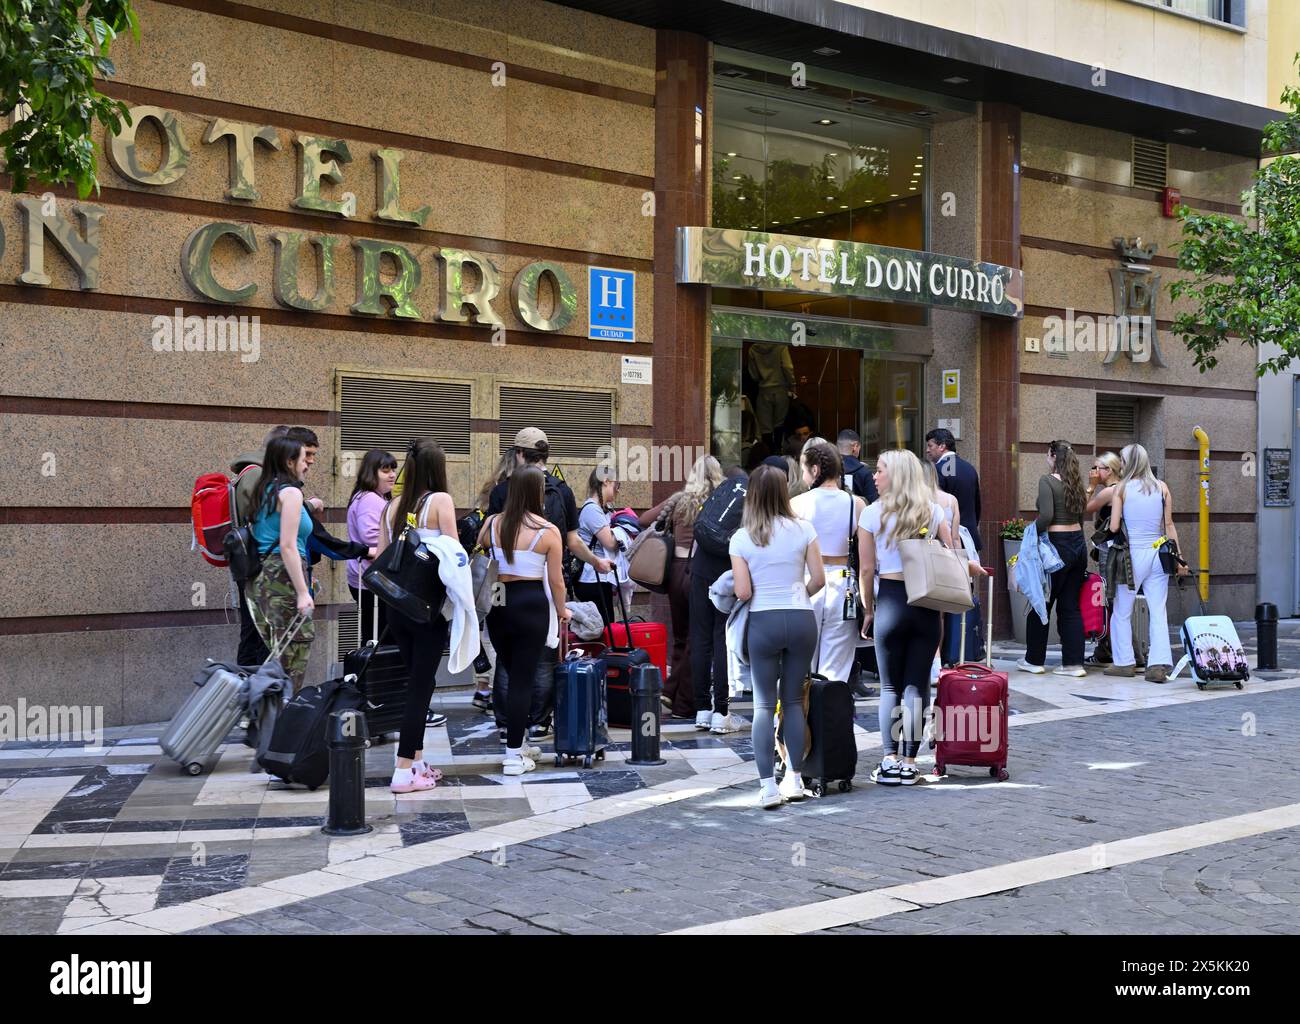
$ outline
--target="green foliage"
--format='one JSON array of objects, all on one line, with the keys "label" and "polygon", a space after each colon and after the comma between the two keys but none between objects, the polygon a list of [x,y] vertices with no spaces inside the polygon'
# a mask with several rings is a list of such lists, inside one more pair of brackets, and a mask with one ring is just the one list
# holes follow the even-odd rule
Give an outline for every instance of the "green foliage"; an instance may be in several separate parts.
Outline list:
[{"label": "green foliage", "polygon": [[1258,375],[1285,369],[1300,352],[1300,156],[1290,155],[1300,149],[1300,91],[1287,86],[1281,98],[1290,113],[1265,127],[1262,144],[1266,153],[1282,154],[1255,172],[1255,185],[1241,197],[1248,220],[1217,214],[1195,214],[1186,206],[1178,208],[1184,233],[1178,257],[1178,267],[1195,275],[1170,285],[1171,297],[1191,299],[1196,310],[1177,315],[1173,328],[1194,355],[1195,363],[1202,372],[1217,366],[1217,351],[1234,336],[1250,346],[1270,342],[1278,346],[1282,354],[1258,363]]},{"label": "green foliage", "polygon": [[[127,28],[138,39],[138,23],[129,0],[90,0],[89,4],[56,0],[0,0],[0,117],[8,128],[0,134],[0,145],[14,191],[25,191],[32,179],[47,183],[73,183],[82,199],[97,187],[95,146],[91,134],[96,121],[117,132],[127,114],[126,105],[103,96],[95,87],[94,76],[111,76],[116,71],[108,55],[111,43]],[[16,111],[25,114],[12,125],[7,124]]]},{"label": "green foliage", "polygon": [[1000,522],[999,527],[999,537],[1003,539],[1014,540],[1023,540],[1024,532],[1028,525],[1027,521],[1021,518],[1013,518]]}]

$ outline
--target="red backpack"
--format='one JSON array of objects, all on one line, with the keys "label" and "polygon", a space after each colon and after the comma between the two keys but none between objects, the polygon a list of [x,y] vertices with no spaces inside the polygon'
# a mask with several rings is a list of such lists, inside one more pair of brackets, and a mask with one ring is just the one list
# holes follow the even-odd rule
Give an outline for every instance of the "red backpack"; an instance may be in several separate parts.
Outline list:
[{"label": "red backpack", "polygon": [[236,481],[219,472],[203,474],[196,480],[193,490],[191,507],[194,538],[193,545],[210,565],[227,568],[228,562],[224,553],[224,541],[227,534],[238,526],[235,498]]}]

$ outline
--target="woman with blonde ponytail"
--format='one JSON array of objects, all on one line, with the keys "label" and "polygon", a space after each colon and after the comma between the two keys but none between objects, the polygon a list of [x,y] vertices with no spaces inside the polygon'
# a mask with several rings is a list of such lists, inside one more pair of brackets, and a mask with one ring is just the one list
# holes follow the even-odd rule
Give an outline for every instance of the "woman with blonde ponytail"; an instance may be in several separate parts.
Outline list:
[{"label": "woman with blonde ponytail", "polygon": [[[884,755],[871,778],[880,785],[913,785],[919,777],[916,760],[923,733],[925,712],[930,700],[930,670],[941,632],[940,612],[908,604],[899,544],[905,540],[936,536],[945,546],[952,547],[952,538],[941,506],[933,500],[920,460],[909,450],[885,450],[878,458],[874,477],[881,499],[866,508],[859,521],[858,538],[861,565],[860,588],[864,611],[863,638],[873,626],[881,686],[879,719]],[[971,575],[986,575],[977,563],[969,562]]]}]

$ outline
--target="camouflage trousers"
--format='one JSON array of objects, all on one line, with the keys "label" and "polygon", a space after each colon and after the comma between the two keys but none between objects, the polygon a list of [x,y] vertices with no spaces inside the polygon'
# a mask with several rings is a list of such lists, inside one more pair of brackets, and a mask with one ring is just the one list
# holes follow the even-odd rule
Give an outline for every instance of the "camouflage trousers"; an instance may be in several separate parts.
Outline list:
[{"label": "camouflage trousers", "polygon": [[[298,614],[296,592],[283,561],[277,553],[264,557],[261,571],[247,588],[247,601],[251,617],[264,642],[273,650],[284,641],[285,635]],[[291,682],[295,693],[302,687],[309,659],[310,646],[314,637],[314,623],[309,616],[299,627],[279,660]]]}]

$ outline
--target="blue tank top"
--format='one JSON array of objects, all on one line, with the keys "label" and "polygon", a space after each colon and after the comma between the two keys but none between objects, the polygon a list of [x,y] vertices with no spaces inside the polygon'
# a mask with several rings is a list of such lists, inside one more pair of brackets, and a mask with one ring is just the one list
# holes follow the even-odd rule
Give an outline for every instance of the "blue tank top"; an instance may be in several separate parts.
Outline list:
[{"label": "blue tank top", "polygon": [[[259,553],[264,556],[278,550],[280,533],[280,516],[278,503],[269,510],[260,505],[258,512],[251,527],[253,537],[257,544]],[[305,506],[301,509],[297,535],[297,549],[305,564],[308,560],[307,539],[313,530],[311,520]],[[269,486],[264,492],[264,496],[270,492]]]}]

